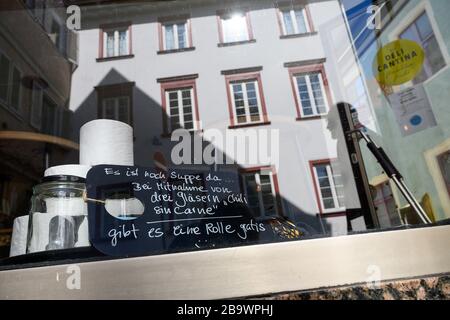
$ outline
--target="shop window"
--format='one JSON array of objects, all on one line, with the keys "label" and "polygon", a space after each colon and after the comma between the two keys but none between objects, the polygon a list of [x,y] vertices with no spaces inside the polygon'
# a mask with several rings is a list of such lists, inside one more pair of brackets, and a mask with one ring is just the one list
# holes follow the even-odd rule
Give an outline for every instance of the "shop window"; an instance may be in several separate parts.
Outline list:
[{"label": "shop window", "polygon": [[271,168],[252,168],[250,169],[242,169],[241,172],[243,184],[243,189],[248,202],[248,206],[255,217],[272,217],[278,215],[280,209],[278,205],[278,184],[276,175]]},{"label": "shop window", "polygon": [[290,76],[297,109],[297,115],[299,120],[304,119],[308,119],[320,117],[327,114],[331,103],[330,93],[324,70],[323,65],[313,65],[311,66],[294,67],[289,70]]},{"label": "shop window", "polygon": [[161,82],[162,90],[163,120],[164,134],[168,134],[177,129],[182,128],[191,131],[196,131],[200,129],[199,115],[198,110],[198,103],[196,89],[195,79],[198,75],[187,76],[167,79],[159,79],[159,82]]},{"label": "shop window", "polygon": [[100,43],[99,58],[109,58],[130,56],[132,54],[131,37],[131,23],[123,23],[125,24],[104,26],[100,30]]},{"label": "shop window", "polygon": [[192,40],[190,20],[186,16],[178,19],[170,18],[164,18],[160,19],[159,25],[160,51],[162,53],[166,51],[182,51],[192,47]]},{"label": "shop window", "polygon": [[106,86],[97,88],[99,103],[98,118],[109,119],[115,120],[127,123],[132,125],[132,93],[133,83],[125,83],[127,84],[114,85]]},{"label": "shop window", "polygon": [[259,73],[243,73],[243,74],[226,75],[226,79],[229,101],[229,107],[231,119],[231,127],[245,125],[256,125],[266,123],[268,123],[268,120],[262,88],[261,78]]},{"label": "shop window", "polygon": [[228,44],[248,42],[253,40],[253,34],[252,29],[250,23],[249,12],[237,11],[234,12],[228,11],[224,12],[218,12],[219,35],[221,44]]},{"label": "shop window", "polygon": [[450,151],[446,151],[446,152],[438,156],[438,161],[440,170],[446,186],[447,187],[447,191],[450,197]]},{"label": "shop window", "polygon": [[414,41],[421,45],[425,52],[425,59],[422,71],[413,81],[414,85],[425,81],[443,68],[446,64],[441,50],[435,35],[428,16],[426,12],[424,12],[409,26],[400,34],[400,38]]},{"label": "shop window", "polygon": [[310,15],[307,6],[301,5],[282,5],[278,9],[278,18],[282,36],[289,36],[300,35],[312,32],[312,25]]},{"label": "shop window", "polygon": [[321,213],[336,213],[345,211],[344,198],[344,188],[340,171],[335,164],[332,167],[332,162],[329,160],[320,160],[316,161],[311,161],[310,164],[314,181],[314,185],[319,208]]},{"label": "shop window", "polygon": [[[175,144],[160,135],[181,128],[191,131],[193,148],[189,168],[205,173],[201,180],[192,184],[194,188],[205,187],[203,191],[183,189],[183,178],[170,183],[194,197],[222,193],[226,197],[227,189],[211,188],[212,184],[237,186],[244,195],[236,193],[243,205],[217,201],[217,211],[211,203],[188,203],[185,208],[211,207],[215,211],[200,217],[209,223],[236,224],[238,231],[247,220],[246,214],[236,220],[221,219],[238,213],[248,202],[256,217],[280,216],[282,202],[287,221],[301,227],[301,235],[293,240],[378,229],[377,219],[369,219],[370,194],[365,182],[382,171],[359,134],[346,130],[348,122],[343,112],[338,114],[335,102],[349,103],[357,110],[362,124],[373,123],[368,132],[387,152],[418,200],[427,192],[434,201],[436,216],[443,220],[447,216],[449,184],[448,148],[441,147],[446,136],[434,133],[445,132],[448,122],[442,111],[450,91],[442,81],[427,86],[427,106],[435,112],[439,121],[410,137],[402,137],[394,117],[399,108],[386,98],[371,71],[374,54],[384,43],[392,41],[390,32],[415,39],[427,50],[425,78],[440,71],[447,55],[437,29],[445,30],[445,22],[432,20],[431,9],[437,10],[433,5],[406,5],[393,16],[388,27],[370,31],[365,23],[370,16],[365,5],[349,8],[337,1],[281,1],[232,2],[238,10],[219,11],[228,5],[220,2],[175,2],[161,5],[131,4],[122,5],[113,1],[79,1],[98,3],[83,7],[79,46],[73,40],[73,51],[86,58],[75,64],[59,54],[48,36],[48,31],[56,44],[70,44],[64,36],[65,25],[50,11],[46,13],[45,30],[32,19],[30,10],[2,21],[8,34],[2,49],[10,58],[0,56],[0,99],[2,105],[27,108],[27,119],[7,113],[1,123],[8,143],[1,151],[6,173],[12,172],[17,183],[27,178],[27,191],[44,176],[44,159],[51,166],[77,162],[76,157],[80,126],[96,117],[117,120],[134,125],[133,137],[122,151],[109,144],[116,154],[123,153],[124,158],[134,146],[135,163],[144,167],[157,165],[157,172],[179,170],[171,156]],[[376,206],[388,225],[398,211],[389,184],[377,185]],[[31,141],[38,130],[49,135],[58,135],[62,126],[70,130],[70,141],[50,140],[43,142]],[[163,249],[158,254],[173,252],[173,228],[167,228],[166,236],[152,242]],[[242,244],[271,243],[279,240],[249,229],[248,236]],[[173,225],[190,225],[189,218],[198,219],[197,213],[185,216],[174,214]],[[203,44],[201,49],[191,53],[170,53],[192,49],[191,22],[196,24],[195,45]],[[60,113],[70,107],[75,116],[71,122],[61,125]],[[433,157],[428,174],[422,160],[427,148],[433,148]],[[277,176],[271,168],[259,167],[270,163],[285,171],[279,180],[281,193],[278,189]],[[136,53],[138,43],[139,58],[128,64],[124,60],[110,61]],[[228,246],[226,233],[218,233],[217,247]],[[252,42],[258,37],[258,44],[217,48],[213,37],[223,46]],[[309,38],[282,40],[276,38],[314,35],[313,22],[320,33]],[[76,260],[84,261],[82,249],[66,252]],[[89,202],[89,208],[102,208],[103,196]],[[345,16],[351,14],[362,20],[362,30]],[[149,218],[164,224],[165,216],[155,217],[151,208],[147,208]],[[29,22],[26,30],[19,26],[14,31],[14,22],[23,19]],[[27,137],[27,143],[12,139],[14,131],[27,131],[16,133]],[[202,126],[223,135],[199,134]],[[10,218],[25,214],[26,210],[13,209]],[[46,265],[61,262],[50,252],[51,261],[40,262]],[[339,157],[342,168],[342,177],[334,162],[333,157]],[[203,72],[203,79],[194,74],[160,79],[155,78]],[[135,79],[139,85],[134,92],[134,84],[122,79]],[[118,19],[139,24],[136,28],[129,23],[115,23]],[[127,244],[126,231],[123,227],[120,236]],[[103,182],[91,174],[88,182]],[[9,198],[26,194],[18,189]],[[104,63],[93,63],[95,58],[110,60]],[[269,123],[268,110],[274,126],[260,127]],[[146,229],[141,228],[140,238],[146,238]],[[403,23],[405,17],[413,17],[417,20]],[[155,191],[157,196],[167,193],[163,189]],[[359,178],[365,171],[368,177],[363,181]],[[256,131],[240,128],[258,126]],[[239,169],[257,164],[259,168]],[[312,20],[308,9],[319,19]],[[328,79],[333,79],[331,95]],[[96,256],[94,248],[84,248]],[[326,116],[331,108],[337,114]],[[49,229],[44,224],[44,239]],[[216,174],[220,181],[209,180]],[[35,1],[26,1],[33,9]],[[439,202],[442,191],[446,199]],[[431,15],[421,14],[425,8]],[[270,236],[278,231],[269,229]],[[42,38],[46,45],[38,46]],[[200,150],[203,156],[196,161]],[[111,230],[101,229],[98,234]],[[17,63],[21,70],[12,67]]]}]

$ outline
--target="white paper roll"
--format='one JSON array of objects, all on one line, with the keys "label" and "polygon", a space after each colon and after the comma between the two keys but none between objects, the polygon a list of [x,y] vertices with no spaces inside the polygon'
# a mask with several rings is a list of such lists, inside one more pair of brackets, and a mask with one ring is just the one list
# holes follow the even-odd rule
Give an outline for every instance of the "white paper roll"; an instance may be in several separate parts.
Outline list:
[{"label": "white paper roll", "polygon": [[51,214],[64,215],[76,216],[81,215],[87,215],[87,203],[81,198],[46,198],[44,200],[46,204],[47,213]]},{"label": "white paper roll", "polygon": [[86,178],[87,172],[90,170],[91,166],[81,165],[59,165],[61,166],[56,166],[46,169],[44,175],[45,177],[59,175],[68,175],[75,176],[83,178]]},{"label": "white paper roll", "polygon": [[90,246],[89,237],[88,222],[88,218],[87,215],[81,224],[78,229],[78,240],[75,244],[75,247],[85,247]]},{"label": "white paper roll", "polygon": [[10,252],[9,256],[11,257],[24,254],[26,253],[26,249],[27,239],[28,228],[29,216],[25,215],[26,216],[21,216],[14,219],[12,235],[11,241]]},{"label": "white paper roll", "polygon": [[113,120],[105,119],[98,119],[89,122],[83,125],[80,130],[80,164],[91,166],[103,164],[120,165],[134,165],[133,146],[133,128],[125,123]]},{"label": "white paper roll", "polygon": [[49,223],[51,218],[56,215],[52,215],[44,213],[33,213],[32,230],[32,237],[30,243],[28,247],[28,253],[38,252],[47,250],[45,248],[49,241]]}]

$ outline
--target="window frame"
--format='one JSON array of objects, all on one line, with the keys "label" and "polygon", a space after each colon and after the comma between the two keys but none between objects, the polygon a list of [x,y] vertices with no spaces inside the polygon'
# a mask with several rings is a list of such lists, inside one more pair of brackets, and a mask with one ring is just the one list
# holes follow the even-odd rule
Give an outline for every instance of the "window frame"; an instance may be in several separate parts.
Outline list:
[{"label": "window frame", "polygon": [[[9,109],[18,114],[22,113],[21,112],[22,100],[23,90],[22,85],[23,73],[16,63],[6,54],[2,51],[0,51],[0,57],[2,56],[6,58],[9,62],[7,76],[6,100],[0,97],[0,103],[5,105]],[[19,87],[17,107],[12,104],[13,82],[13,74],[16,69],[19,73]]]},{"label": "window frame", "polygon": [[448,191],[442,172],[438,158],[445,153],[450,151],[450,138],[448,138],[439,144],[429,149],[424,151],[424,157],[430,174],[432,178],[437,191],[439,200],[441,204],[444,214],[450,215],[450,194]]},{"label": "window frame", "polygon": [[6,99],[2,99],[4,98],[0,97],[0,103],[2,103],[8,106],[9,105],[8,100],[9,102],[9,85],[11,77],[11,67],[12,61],[9,56],[4,53],[5,52],[0,51],[0,58],[4,57],[5,58],[8,60],[8,67],[7,78]]},{"label": "window frame", "polygon": [[[99,26],[99,49],[97,61],[111,60],[125,58],[133,57],[132,38],[132,24],[129,20],[128,22],[105,24]],[[120,44],[118,38],[117,40],[118,42],[116,44],[116,33],[122,30],[126,30],[127,34],[127,54],[120,54],[119,51]],[[107,33],[110,31],[114,31],[115,36],[115,40],[114,44],[115,50],[117,45],[117,55],[109,56],[106,55],[107,45]]]},{"label": "window frame", "polygon": [[[225,80],[227,93],[228,103],[228,107],[230,119],[230,124],[229,129],[243,127],[265,125],[270,124],[268,118],[262,83],[261,75],[259,71],[239,73],[239,70],[230,70],[232,71],[222,72],[222,74],[225,74]],[[235,103],[233,96],[232,84],[238,82],[247,82],[252,81],[256,81],[257,85],[255,86],[257,93],[258,108],[259,108],[261,121],[256,122],[252,122],[238,123],[237,119]],[[250,116],[246,114],[247,118]]]},{"label": "window frame", "polygon": [[42,116],[42,121],[45,125],[46,122],[45,118],[46,116],[46,111],[44,106],[46,105],[46,100],[51,103],[54,108],[52,114],[52,120],[47,122],[52,124],[52,128],[50,133],[45,131],[45,126],[44,124],[42,130],[45,134],[56,136],[58,136],[59,128],[58,117],[59,119],[58,110],[59,112],[58,107],[54,100],[48,94],[44,93],[43,98],[42,112],[43,118]]},{"label": "window frame", "polygon": [[106,107],[105,102],[108,100],[114,101],[114,114],[115,118],[113,120],[121,121],[123,120],[119,120],[119,99],[126,98],[127,100],[127,121],[124,123],[131,123],[131,103],[130,105],[131,100],[129,95],[119,95],[121,96],[108,97],[104,97],[101,101],[102,105],[100,106],[101,110],[102,119],[112,119],[110,118],[106,118]]},{"label": "window frame", "polygon": [[[219,40],[218,47],[233,45],[243,44],[255,42],[253,30],[250,17],[250,12],[248,8],[235,8],[237,9],[218,10],[216,13],[216,17],[218,28]],[[223,18],[231,15],[234,13],[242,13],[246,21],[247,39],[243,40],[231,41],[225,41],[225,36],[223,22]]]},{"label": "window frame", "polygon": [[[51,35],[56,35],[56,37],[54,43],[58,50],[63,56],[67,56],[68,44],[68,38],[67,34],[69,30],[66,28],[65,21],[63,21],[53,10],[51,13],[50,31],[49,35],[52,39]],[[58,27],[58,29],[57,34],[53,33],[52,29],[55,22]]]},{"label": "window frame", "polygon": [[45,1],[27,0],[23,0],[23,4],[30,13],[35,21],[40,24],[42,25],[44,23],[45,13],[44,11],[47,9],[46,3]]},{"label": "window frame", "polygon": [[[181,90],[187,88],[191,88],[191,97],[193,120],[193,124],[194,128],[187,131],[194,133],[202,130],[200,119],[196,80],[198,78],[198,74],[193,74],[191,75],[179,76],[175,77],[163,78],[157,79],[161,86],[161,97],[163,129],[162,137],[163,135],[165,137],[170,135],[174,131],[170,126],[170,116],[168,112],[169,108],[169,102],[167,98],[167,92],[177,90]],[[179,95],[180,91],[178,91]]]},{"label": "window frame", "polygon": [[[186,14],[187,15],[182,15],[162,17],[158,18],[158,31],[159,49],[158,54],[167,53],[187,51],[194,50],[192,35],[192,28],[190,15]],[[165,25],[175,25],[180,23],[185,22],[186,34],[186,47],[182,48],[179,48],[179,44],[176,40],[176,48],[172,49],[167,49],[166,45],[165,36]],[[178,33],[175,34],[178,36]]]},{"label": "window frame", "polygon": [[23,73],[18,66],[14,63],[12,63],[10,67],[10,76],[11,82],[13,81],[13,73],[15,68],[19,73],[19,86],[18,99],[17,106],[13,106],[12,101],[13,83],[12,82],[11,84],[11,89],[9,93],[9,105],[15,112],[20,113],[22,104],[22,96],[23,92],[22,85]]},{"label": "window frame", "polygon": [[[67,116],[67,112],[70,112],[70,110],[65,108],[58,104],[54,98],[48,94],[45,90],[43,96],[42,111],[41,132],[48,135],[59,137],[65,137],[65,131],[66,129],[64,123]],[[54,112],[52,113],[52,117],[51,121],[47,122],[52,124],[51,132],[46,132],[44,124],[46,124],[45,116],[46,116],[45,110],[46,100],[54,107]]]},{"label": "window frame", "polygon": [[[329,85],[328,79],[326,75],[325,68],[323,64],[313,64],[311,65],[297,66],[289,67],[288,72],[290,79],[293,94],[297,113],[297,117],[296,120],[309,120],[320,119],[328,114],[333,105],[332,94]],[[319,79],[321,84],[322,93],[327,111],[324,113],[315,113],[312,115],[304,115],[298,88],[296,81],[296,77],[303,74],[307,74],[309,73],[319,73],[320,75]],[[311,102],[313,102],[315,107],[314,95],[311,96],[312,93],[310,85],[308,87],[308,93],[309,93]],[[313,108],[313,111],[316,112],[317,108]]]},{"label": "window frame", "polygon": [[[35,129],[40,130],[41,130],[42,124],[42,113],[43,107],[44,91],[44,86],[37,81],[33,81],[32,87],[31,98],[30,120],[30,125],[34,127]],[[34,111],[37,106],[38,108],[38,119],[34,119]],[[35,94],[39,94],[39,99],[38,104],[34,104],[36,103],[35,98]],[[40,93],[35,93],[38,92]]]},{"label": "window frame", "polygon": [[436,156],[437,164],[438,162],[439,171],[446,187],[449,198],[450,196],[450,181],[448,181],[445,179],[444,172],[441,161],[441,158],[448,154],[450,154],[450,149],[447,150],[441,153]]},{"label": "window frame", "polygon": [[[448,66],[448,64],[445,58],[443,51],[436,35],[435,30],[431,22],[431,18],[426,9],[423,9],[413,20],[408,23],[406,27],[401,30],[397,35],[398,39],[404,39],[400,37],[410,28],[414,28],[418,35],[420,41],[419,45],[423,48],[424,43],[428,42],[433,36],[439,48],[440,53],[444,62],[444,66],[437,71],[433,74],[428,74],[433,71],[428,69],[428,67],[432,67],[425,54],[425,60],[430,66],[426,65],[425,61],[423,67],[426,73],[427,78],[422,83],[426,82],[436,74],[437,74],[442,70]],[[423,16],[426,16],[430,25],[432,32],[428,37],[423,39],[419,31],[417,24],[418,20]],[[414,83],[414,80],[414,79],[409,82]],[[420,83],[415,83],[416,85]]]},{"label": "window frame", "polygon": [[[379,206],[382,204],[385,207],[387,216],[389,219],[389,226],[384,227],[389,227],[396,226],[396,222],[400,223],[402,220],[399,208],[401,207],[398,201],[396,194],[396,190],[387,176],[385,178],[377,183],[371,185],[377,190],[377,195],[373,197],[373,202],[376,209],[377,218],[380,222]],[[391,200],[395,207],[395,212],[390,213],[388,210],[388,204]],[[390,194],[386,195],[384,187],[386,185],[389,189]],[[380,192],[383,198],[377,200],[378,192]],[[399,221],[394,221],[394,214]]]},{"label": "window frame", "polygon": [[[245,115],[246,121],[241,123],[237,121],[236,125],[245,125],[262,122],[264,121],[262,116],[263,114],[260,98],[260,93],[258,87],[258,79],[249,79],[247,80],[243,80],[229,81],[228,84],[232,99],[231,98],[233,113],[233,115],[236,120],[238,119],[236,103],[236,99],[233,98],[235,93],[234,88],[235,85],[240,85],[242,91]],[[251,121],[251,115],[248,94],[247,86],[248,82],[254,84],[257,103],[258,113],[258,117],[262,120],[258,121]]]},{"label": "window frame", "polygon": [[[442,35],[439,27],[435,19],[433,9],[428,1],[422,1],[417,4],[414,9],[410,10],[407,14],[395,28],[389,33],[388,38],[391,41],[398,40],[401,34],[413,23],[425,12],[428,16],[431,27],[435,36],[440,50],[446,64],[443,68],[427,79],[421,84],[425,84],[433,80],[450,67],[450,54],[445,41]],[[408,82],[398,86],[389,87],[384,90],[388,92],[391,91],[394,93],[413,85],[412,81]],[[404,26],[408,26],[405,28]]]},{"label": "window frame", "polygon": [[[340,206],[334,182],[334,177],[331,164],[338,159],[321,159],[319,160],[310,160],[309,163],[314,190],[319,211],[319,215],[329,216],[330,215],[342,215],[346,214],[346,206]],[[330,187],[332,194],[334,205],[338,204],[336,208],[325,209],[321,191],[320,190],[320,184],[318,178],[317,171],[315,167],[319,165],[327,165],[327,175],[330,182]]]},{"label": "window frame", "polygon": [[[166,112],[168,132],[172,132],[177,130],[171,127],[170,120],[172,116],[170,113],[171,108],[170,107],[170,94],[174,92],[177,94],[177,101],[178,117],[180,121],[180,126],[185,129],[189,131],[197,131],[198,123],[196,115],[195,106],[194,90],[194,86],[189,86],[185,87],[175,88],[165,90],[165,96],[166,102],[168,106],[165,110]],[[184,90],[189,90],[191,104],[193,129],[186,129],[184,126],[186,121],[184,113],[183,94]]]},{"label": "window frame", "polygon": [[[298,2],[280,2],[276,7],[276,12],[278,24],[280,32],[280,38],[287,38],[303,36],[312,34],[316,32],[314,28],[312,17],[309,6],[309,4]],[[294,25],[294,30],[298,28],[297,25],[297,21],[295,15],[295,10],[299,10],[297,9],[302,9],[306,28],[306,32],[296,32],[292,34],[287,34],[285,25],[283,17],[283,11],[289,10],[290,12],[291,18],[294,17],[295,24]]]},{"label": "window frame", "polygon": [[[133,97],[135,82],[126,82],[122,83],[100,86],[95,87],[97,95],[97,119],[103,119],[104,113],[104,101],[108,99],[115,98],[120,98],[126,96],[129,98],[128,103],[128,114],[129,122],[124,122],[132,126],[133,124]],[[113,120],[121,121],[117,119],[113,119]]]},{"label": "window frame", "polygon": [[258,199],[260,212],[259,216],[254,217],[258,219],[277,217],[281,217],[283,212],[281,203],[279,185],[278,181],[278,177],[274,166],[255,166],[257,167],[241,168],[239,171],[241,178],[241,186],[246,197],[248,199],[247,191],[246,186],[246,176],[251,175],[255,175],[255,181],[259,187],[260,184],[256,181],[261,178],[256,179],[256,175],[260,176],[262,172],[266,173],[270,178],[271,188],[275,210],[275,215],[265,215],[264,208],[264,203],[262,197],[262,192],[259,190],[257,190],[258,194]]}]

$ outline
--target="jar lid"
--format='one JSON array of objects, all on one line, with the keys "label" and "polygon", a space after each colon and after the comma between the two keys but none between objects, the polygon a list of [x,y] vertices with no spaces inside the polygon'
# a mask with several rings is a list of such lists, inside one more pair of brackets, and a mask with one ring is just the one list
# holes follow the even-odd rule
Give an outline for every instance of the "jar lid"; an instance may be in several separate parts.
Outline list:
[{"label": "jar lid", "polygon": [[86,181],[86,179],[81,177],[70,175],[52,175],[54,176],[49,176],[42,178],[41,183],[50,182],[66,182],[85,183]]}]

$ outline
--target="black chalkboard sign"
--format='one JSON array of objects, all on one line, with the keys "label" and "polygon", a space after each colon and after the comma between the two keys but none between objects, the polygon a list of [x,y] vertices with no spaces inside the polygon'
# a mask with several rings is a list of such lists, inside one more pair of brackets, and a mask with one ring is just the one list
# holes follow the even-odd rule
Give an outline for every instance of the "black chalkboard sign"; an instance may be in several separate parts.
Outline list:
[{"label": "black chalkboard sign", "polygon": [[93,167],[88,173],[86,186],[87,190],[89,233],[91,243],[98,250],[108,255],[119,256],[133,256],[216,248],[240,245],[273,242],[299,238],[301,234],[296,228],[280,218],[261,219],[253,215],[242,189],[238,173],[232,170],[226,171],[170,170],[166,172],[155,168],[101,165]]}]

